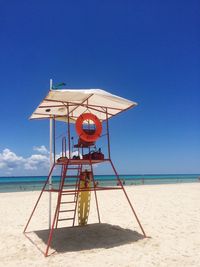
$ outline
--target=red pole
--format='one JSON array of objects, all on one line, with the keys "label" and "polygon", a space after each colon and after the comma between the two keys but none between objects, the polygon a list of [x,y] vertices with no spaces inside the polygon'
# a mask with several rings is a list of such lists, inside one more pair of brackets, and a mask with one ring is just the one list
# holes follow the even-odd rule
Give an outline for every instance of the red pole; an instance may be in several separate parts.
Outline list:
[{"label": "red pole", "polygon": [[[58,192],[58,193],[63,189],[61,187],[63,174],[64,170],[64,165],[62,165],[61,169],[61,173],[60,178],[61,176],[60,180]],[[58,220],[59,214],[57,211],[56,220],[56,224],[55,228],[57,228],[58,224]]]},{"label": "red pole", "polygon": [[106,124],[107,128],[106,126],[107,130],[107,136],[108,150],[108,157],[110,160],[110,140],[109,129],[108,118],[107,107],[106,110]]},{"label": "red pole", "polygon": [[118,174],[111,160],[110,161],[111,165],[113,169],[118,181],[121,186],[124,193],[130,206],[135,217],[138,223],[143,234],[145,238],[147,237],[145,232],[139,220],[139,218],[138,218],[136,213],[129,198],[120,179]]},{"label": "red pole", "polygon": [[67,111],[68,113],[67,118],[68,132],[68,142],[69,156],[69,160],[71,155],[71,150],[70,135],[70,123],[69,110],[69,106],[67,103]]},{"label": "red pole", "polygon": [[93,167],[92,164],[91,159],[90,157],[90,162],[92,175],[93,185],[94,189],[95,199],[97,210],[98,217],[99,223],[101,223],[100,219],[100,215],[98,203],[97,195],[94,179]]},{"label": "red pole", "polygon": [[54,156],[54,165],[56,160],[56,158],[55,160],[56,154],[56,144],[55,140],[56,130],[56,124],[55,117],[54,115],[53,122],[53,137],[54,151],[53,150]]},{"label": "red pole", "polygon": [[62,139],[62,157],[65,157],[66,159],[66,139],[64,136]]},{"label": "red pole", "polygon": [[73,224],[72,226],[76,225],[75,224],[76,217],[76,213],[77,209],[78,201],[80,186],[81,179],[80,178],[82,171],[82,165],[79,165],[78,174],[79,177],[78,178],[76,182],[76,185],[75,190],[77,190],[77,192],[75,192],[74,199],[75,202],[76,200],[75,205],[75,209],[74,213]]},{"label": "red pole", "polygon": [[53,164],[48,176],[48,177],[41,191],[37,201],[30,216],[28,221],[25,227],[23,232],[25,233],[31,219],[35,211],[41,197],[48,182],[53,170],[55,166],[55,164]]}]

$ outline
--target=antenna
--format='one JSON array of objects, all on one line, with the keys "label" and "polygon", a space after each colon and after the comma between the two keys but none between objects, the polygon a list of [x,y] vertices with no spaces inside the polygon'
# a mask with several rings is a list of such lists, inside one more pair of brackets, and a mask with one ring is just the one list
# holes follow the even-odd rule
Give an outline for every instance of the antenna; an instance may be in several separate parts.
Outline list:
[{"label": "antenna", "polygon": [[54,80],[50,79],[50,90],[54,89],[53,88],[53,81]]}]

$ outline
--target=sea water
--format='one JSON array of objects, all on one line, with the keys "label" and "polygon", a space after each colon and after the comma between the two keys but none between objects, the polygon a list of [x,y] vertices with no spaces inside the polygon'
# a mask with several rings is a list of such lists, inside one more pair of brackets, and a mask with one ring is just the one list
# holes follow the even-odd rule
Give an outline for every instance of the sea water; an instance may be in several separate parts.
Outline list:
[{"label": "sea water", "polygon": [[[158,184],[162,184],[183,183],[200,182],[200,174],[171,174],[159,175],[120,175],[120,179],[122,180],[125,185],[137,185]],[[0,192],[13,192],[26,191],[41,190],[47,178],[46,176],[23,176],[19,177],[0,177]],[[99,183],[99,186],[115,186],[117,183],[116,176],[112,175],[97,175],[93,178]],[[53,184],[53,188],[57,190],[60,180],[59,176],[52,176]],[[69,183],[74,184],[75,178],[68,179]]]}]

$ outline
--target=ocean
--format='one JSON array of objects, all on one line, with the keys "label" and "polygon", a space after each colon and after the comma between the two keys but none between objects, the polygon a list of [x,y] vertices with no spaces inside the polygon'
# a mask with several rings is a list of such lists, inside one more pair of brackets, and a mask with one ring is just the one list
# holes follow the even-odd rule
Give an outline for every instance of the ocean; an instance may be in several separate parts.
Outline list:
[{"label": "ocean", "polygon": [[[125,185],[138,185],[163,184],[184,183],[189,183],[200,182],[200,174],[169,174],[161,175],[155,174],[157,175],[120,175],[120,179],[124,180]],[[42,187],[47,177],[45,176],[22,176],[20,177],[0,177],[0,192],[11,192],[30,191],[41,190]],[[98,181],[100,186],[111,186],[116,185],[117,181],[114,175],[95,175],[95,180]],[[54,189],[58,188],[60,177],[58,176],[53,176],[53,185]],[[75,179],[71,178],[69,182],[73,183]]]}]

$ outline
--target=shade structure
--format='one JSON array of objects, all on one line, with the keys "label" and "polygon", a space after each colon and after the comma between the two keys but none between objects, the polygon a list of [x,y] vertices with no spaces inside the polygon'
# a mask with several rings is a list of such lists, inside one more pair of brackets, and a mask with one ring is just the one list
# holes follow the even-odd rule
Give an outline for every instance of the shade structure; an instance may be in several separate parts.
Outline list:
[{"label": "shade structure", "polygon": [[86,112],[90,112],[97,116],[101,121],[108,119],[117,114],[137,105],[137,103],[115,95],[108,92],[104,90],[98,89],[62,89],[58,90],[50,90],[47,95],[33,113],[29,119],[38,119],[53,118],[57,120],[63,121],[67,121],[67,117],[69,116],[70,122],[75,123],[77,119],[82,113]]},{"label": "shade structure", "polygon": [[[78,214],[78,225],[81,226],[87,224],[90,202],[90,194],[93,190],[99,224],[101,222],[97,195],[97,191],[104,190],[123,190],[124,194],[145,238],[146,236],[144,230],[139,220],[118,174],[111,159],[110,146],[110,136],[108,119],[128,109],[137,105],[137,103],[109,93],[100,89],[71,89],[53,90],[51,89],[30,117],[32,119],[43,119],[48,118],[50,121],[50,168],[48,176],[37,200],[32,212],[24,229],[24,233],[27,234],[27,229],[44,192],[49,192],[49,231],[46,249],[43,255],[48,256],[49,249],[52,241],[54,230],[61,223],[66,221],[71,223],[70,227],[76,226],[76,214]],[[102,186],[95,182],[94,165],[108,163],[113,171],[116,178],[116,186]],[[54,120],[67,121],[67,130],[62,139],[62,157],[56,160],[56,124]],[[102,143],[104,146],[107,142],[107,150],[103,154],[100,147],[97,151],[95,141],[98,140],[91,135],[94,139],[90,140],[88,130],[95,130],[98,138],[103,136],[108,140]],[[53,183],[53,172],[56,167],[61,167],[60,182],[57,190]],[[71,136],[72,128],[70,122],[76,123],[76,128],[79,137],[77,146],[73,144]],[[83,125],[87,121],[95,123],[95,127],[84,128]],[[57,204],[52,206],[52,193],[57,193]],[[78,157],[74,157],[71,152],[73,148],[78,148]],[[87,144],[80,142],[84,132],[88,134],[87,138],[82,140]],[[99,118],[104,124],[104,134],[101,136],[102,125],[99,121]],[[51,214],[52,207],[54,207],[54,215]],[[52,80],[50,80],[50,88],[52,88]],[[73,184],[70,182],[73,177]],[[88,153],[84,153],[86,149]]]}]

